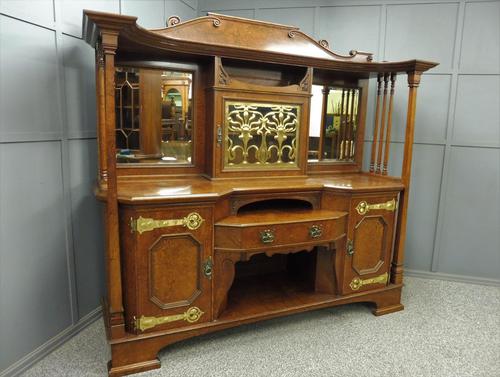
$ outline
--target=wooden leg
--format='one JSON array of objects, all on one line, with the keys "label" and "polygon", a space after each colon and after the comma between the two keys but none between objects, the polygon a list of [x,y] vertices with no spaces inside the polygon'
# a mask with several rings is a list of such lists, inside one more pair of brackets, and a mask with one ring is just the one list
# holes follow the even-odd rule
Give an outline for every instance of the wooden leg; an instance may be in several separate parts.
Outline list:
[{"label": "wooden leg", "polygon": [[113,344],[111,346],[112,359],[108,363],[108,375],[114,377],[123,376],[135,373],[143,372],[149,370],[156,369],[161,367],[161,363],[157,356],[160,349],[157,344],[138,341],[130,341],[125,343]]},{"label": "wooden leg", "polygon": [[235,274],[235,263],[239,261],[241,257],[239,253],[224,252],[220,252],[216,250],[214,258],[214,278],[213,311],[213,318],[216,320],[226,307],[227,303],[227,294],[234,280]]},{"label": "wooden leg", "polygon": [[401,303],[401,288],[398,289],[394,289],[383,293],[378,296],[376,301],[374,301],[376,307],[373,311],[374,316],[379,316],[403,310],[404,306]]}]

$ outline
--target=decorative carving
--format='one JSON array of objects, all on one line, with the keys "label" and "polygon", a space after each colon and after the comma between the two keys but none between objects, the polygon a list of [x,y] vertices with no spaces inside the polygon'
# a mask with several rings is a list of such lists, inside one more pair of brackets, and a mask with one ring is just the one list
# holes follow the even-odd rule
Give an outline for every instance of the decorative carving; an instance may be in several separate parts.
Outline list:
[{"label": "decorative carving", "polygon": [[318,41],[319,45],[327,49],[329,49],[329,42],[327,40],[323,39],[322,39]]},{"label": "decorative carving", "polygon": [[295,38],[296,34],[297,34],[297,30],[290,30],[288,33],[289,38]]},{"label": "decorative carving", "polygon": [[215,27],[219,27],[221,24],[221,20],[219,18],[215,17],[213,17],[213,26]]},{"label": "decorative carving", "polygon": [[218,67],[218,83],[225,86],[229,85],[231,81],[231,79],[229,75],[225,70],[221,64],[219,64]]},{"label": "decorative carving", "polygon": [[300,105],[283,105],[259,103],[226,102],[226,125],[225,129],[226,135],[226,154],[225,159],[226,165],[242,165],[251,164],[255,166],[270,164],[276,165],[281,164],[296,164]]},{"label": "decorative carving", "polygon": [[171,27],[176,25],[180,23],[181,22],[181,18],[179,16],[173,15],[174,16],[170,16],[167,20],[167,24],[166,25],[167,27]]},{"label": "decorative carving", "polygon": [[308,69],[306,74],[299,84],[300,89],[305,92],[309,92],[310,88],[310,73],[311,73],[310,69]]},{"label": "decorative carving", "polygon": [[361,51],[355,50],[351,50],[350,52],[349,50],[349,55],[354,58],[355,56],[360,55],[364,55],[366,56],[366,60],[369,62],[373,61],[373,54],[368,52]]}]

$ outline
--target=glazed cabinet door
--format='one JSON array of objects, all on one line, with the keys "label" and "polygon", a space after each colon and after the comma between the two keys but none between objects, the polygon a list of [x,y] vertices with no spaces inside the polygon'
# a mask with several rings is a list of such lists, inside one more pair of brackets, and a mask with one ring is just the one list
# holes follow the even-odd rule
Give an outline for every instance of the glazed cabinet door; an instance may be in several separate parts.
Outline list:
[{"label": "glazed cabinet door", "polygon": [[394,234],[398,197],[397,192],[385,195],[370,196],[364,195],[352,196],[350,207],[350,217],[344,267],[344,276],[342,286],[342,293],[344,294],[380,288],[386,285],[389,280],[390,267],[394,240]]},{"label": "glazed cabinet door", "polygon": [[206,207],[171,206],[158,209],[136,210],[130,219],[134,244],[134,255],[127,258],[134,266],[135,271],[131,271],[133,282],[136,291],[130,294],[137,305],[130,306],[133,312],[129,315],[135,332],[152,331],[185,326],[210,321],[211,305],[212,253],[213,246],[212,235],[212,208]]}]

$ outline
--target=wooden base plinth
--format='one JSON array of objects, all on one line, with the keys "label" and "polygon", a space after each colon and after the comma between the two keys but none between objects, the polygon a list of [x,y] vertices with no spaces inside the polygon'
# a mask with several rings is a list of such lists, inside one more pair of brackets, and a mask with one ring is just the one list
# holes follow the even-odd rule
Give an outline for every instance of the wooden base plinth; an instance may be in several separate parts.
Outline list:
[{"label": "wooden base plinth", "polygon": [[112,359],[108,365],[109,376],[117,377],[159,368],[161,364],[157,356],[158,352],[163,348],[169,345],[185,339],[245,324],[302,312],[352,303],[363,302],[375,304],[374,315],[378,316],[402,310],[403,306],[400,302],[402,285],[390,285],[386,287],[372,291],[356,293],[346,296],[339,296],[320,294],[315,302],[311,300],[305,304],[292,304],[286,308],[281,304],[265,312],[255,313],[242,311],[240,316],[234,311],[229,310],[216,321],[183,328],[144,333],[139,335],[129,334],[123,337],[110,340]]}]

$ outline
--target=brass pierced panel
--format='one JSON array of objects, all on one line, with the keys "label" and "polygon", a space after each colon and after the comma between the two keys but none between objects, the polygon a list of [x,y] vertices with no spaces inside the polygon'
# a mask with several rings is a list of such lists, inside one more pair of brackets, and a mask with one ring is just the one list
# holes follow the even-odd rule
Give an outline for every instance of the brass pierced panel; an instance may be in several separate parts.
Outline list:
[{"label": "brass pierced panel", "polygon": [[139,135],[140,129],[139,75],[139,71],[132,68],[117,68],[115,78],[115,95],[116,117],[116,145],[118,149],[131,149],[135,150],[139,149],[140,143],[140,139]]},{"label": "brass pierced panel", "polygon": [[253,168],[261,167],[266,168],[288,168],[298,166],[298,150],[300,122],[300,105],[263,103],[225,101],[225,123],[224,128],[225,136],[224,167]]}]

